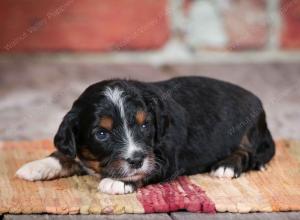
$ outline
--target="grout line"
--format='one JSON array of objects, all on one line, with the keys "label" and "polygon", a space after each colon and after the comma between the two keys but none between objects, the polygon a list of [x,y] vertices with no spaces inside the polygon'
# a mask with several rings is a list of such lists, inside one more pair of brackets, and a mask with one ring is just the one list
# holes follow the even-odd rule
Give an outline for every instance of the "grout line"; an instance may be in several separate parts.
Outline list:
[{"label": "grout line", "polygon": [[300,62],[300,51],[283,51],[279,52],[265,51],[260,52],[258,51],[233,53],[229,52],[220,52],[204,51],[196,53],[192,56],[184,57],[173,57],[171,58],[165,57],[161,51],[151,51],[147,52],[114,52],[102,54],[100,53],[79,53],[75,54],[65,53],[45,53],[23,54],[0,54],[0,64],[3,63],[19,61],[26,62],[30,61],[41,62],[39,61],[47,62],[70,63],[77,62],[115,64],[148,64],[158,66],[166,64],[183,64],[206,63],[218,64],[219,63],[257,63],[280,62]]},{"label": "grout line", "polygon": [[274,51],[275,50],[280,49],[280,42],[281,18],[280,5],[280,1],[278,0],[268,0],[267,3],[267,14],[270,27],[269,34],[269,38],[267,44],[267,48]]}]

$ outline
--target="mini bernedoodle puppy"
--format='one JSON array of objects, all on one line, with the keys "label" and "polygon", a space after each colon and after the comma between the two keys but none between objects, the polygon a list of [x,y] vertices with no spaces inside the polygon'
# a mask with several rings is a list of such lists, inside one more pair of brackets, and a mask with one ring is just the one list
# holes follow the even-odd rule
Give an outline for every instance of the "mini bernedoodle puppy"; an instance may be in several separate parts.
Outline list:
[{"label": "mini bernedoodle puppy", "polygon": [[181,77],[165,81],[152,83],[147,83],[130,80],[110,80],[99,82],[88,87],[74,103],[71,109],[64,118],[53,141],[58,151],[43,159],[27,163],[17,171],[16,176],[30,181],[45,180],[74,175],[93,174],[102,176],[98,189],[102,192],[113,194],[122,194],[129,193],[146,184],[168,181],[180,175],[187,175],[208,172],[217,177],[237,178],[244,172],[251,170],[260,170],[273,156],[275,152],[274,142],[267,126],[265,114],[260,100],[250,92],[233,84],[203,77]]}]

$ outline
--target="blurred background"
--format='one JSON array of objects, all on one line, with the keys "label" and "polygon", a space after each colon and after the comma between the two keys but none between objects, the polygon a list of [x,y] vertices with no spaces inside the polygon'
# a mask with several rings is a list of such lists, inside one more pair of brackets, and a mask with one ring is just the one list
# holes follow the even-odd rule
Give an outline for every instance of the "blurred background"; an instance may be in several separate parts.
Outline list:
[{"label": "blurred background", "polygon": [[37,139],[52,138],[63,116],[70,107],[75,98],[90,84],[105,79],[119,77],[150,81],[156,81],[182,75],[200,75],[212,77],[235,83],[257,94],[263,101],[267,112],[269,125],[275,138],[300,139],[300,0],[113,0],[39,0],[0,0],[0,140]]}]

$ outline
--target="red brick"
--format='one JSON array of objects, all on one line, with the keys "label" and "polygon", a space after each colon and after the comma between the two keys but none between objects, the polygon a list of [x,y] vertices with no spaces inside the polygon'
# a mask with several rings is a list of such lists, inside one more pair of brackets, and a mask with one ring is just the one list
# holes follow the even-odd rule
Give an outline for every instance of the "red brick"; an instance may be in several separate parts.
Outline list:
[{"label": "red brick", "polygon": [[282,17],[282,21],[281,42],[281,46],[282,48],[291,49],[299,49],[300,47],[300,1],[298,0],[281,0],[280,11],[280,13]]},{"label": "red brick", "polygon": [[227,33],[228,37],[228,44],[229,49],[235,50],[248,49],[256,49],[264,47],[267,41],[268,37],[268,27],[266,7],[266,0],[231,0],[222,3],[222,10],[224,18],[225,29]]},{"label": "red brick", "polygon": [[184,14],[187,14],[189,11],[191,6],[192,0],[184,0],[183,3],[183,10]]},{"label": "red brick", "polygon": [[167,0],[120,0],[116,1],[108,0],[87,0],[83,1],[67,0],[63,1],[59,0],[26,0],[22,1],[16,0],[0,0],[0,25],[1,29],[0,40],[1,51],[59,51],[63,50],[82,51],[100,51],[124,49],[148,49],[159,48],[167,41],[169,34],[168,18],[166,12]]}]

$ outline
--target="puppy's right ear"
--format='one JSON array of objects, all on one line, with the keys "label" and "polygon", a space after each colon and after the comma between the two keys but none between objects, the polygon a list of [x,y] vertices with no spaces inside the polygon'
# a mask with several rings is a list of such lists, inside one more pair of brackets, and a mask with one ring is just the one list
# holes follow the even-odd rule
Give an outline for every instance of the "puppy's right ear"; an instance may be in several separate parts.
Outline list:
[{"label": "puppy's right ear", "polygon": [[71,110],[71,111],[67,113],[64,117],[54,138],[54,144],[57,149],[62,153],[72,158],[76,158],[76,137],[77,117],[77,113]]}]

